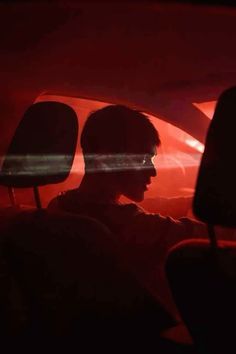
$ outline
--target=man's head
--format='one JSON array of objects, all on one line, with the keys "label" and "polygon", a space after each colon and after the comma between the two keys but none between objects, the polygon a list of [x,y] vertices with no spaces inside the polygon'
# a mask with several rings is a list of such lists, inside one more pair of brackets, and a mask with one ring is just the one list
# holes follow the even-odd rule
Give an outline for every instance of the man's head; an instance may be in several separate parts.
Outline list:
[{"label": "man's head", "polygon": [[121,105],[111,105],[91,113],[85,124],[81,137],[81,144],[84,156],[86,173],[96,172],[109,174],[111,182],[117,190],[118,194],[122,194],[131,199],[137,201],[141,201],[152,176],[157,175],[153,164],[152,159],[156,153],[156,147],[160,145],[160,140],[159,135],[155,128],[148,118],[144,114],[140,112]]}]

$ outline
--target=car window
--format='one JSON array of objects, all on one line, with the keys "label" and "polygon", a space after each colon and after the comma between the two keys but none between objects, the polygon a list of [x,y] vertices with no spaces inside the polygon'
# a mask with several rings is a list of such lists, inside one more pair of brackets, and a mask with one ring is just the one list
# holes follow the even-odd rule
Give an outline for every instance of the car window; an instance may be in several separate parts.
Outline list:
[{"label": "car window", "polygon": [[[196,139],[179,128],[159,118],[146,113],[159,132],[161,139],[161,145],[158,149],[157,157],[155,159],[155,166],[157,170],[157,176],[152,179],[152,183],[145,194],[144,207],[149,210],[149,200],[151,205],[154,199],[158,197],[169,198],[180,196],[189,196],[193,194],[199,165],[204,146]],[[51,95],[43,94],[36,99],[36,101],[54,100],[69,104],[76,112],[79,120],[79,134],[76,154],[69,178],[64,182],[58,185],[46,186],[42,188],[42,195],[45,205],[53,197],[61,191],[77,187],[81,181],[84,171],[84,166],[82,154],[80,146],[80,135],[87,117],[91,112],[110,104],[109,102],[104,102],[88,99],[55,95]],[[204,109],[206,109],[206,104],[193,104],[204,113]],[[212,103],[208,106],[208,114],[214,107]],[[153,211],[151,207],[149,211]]]}]

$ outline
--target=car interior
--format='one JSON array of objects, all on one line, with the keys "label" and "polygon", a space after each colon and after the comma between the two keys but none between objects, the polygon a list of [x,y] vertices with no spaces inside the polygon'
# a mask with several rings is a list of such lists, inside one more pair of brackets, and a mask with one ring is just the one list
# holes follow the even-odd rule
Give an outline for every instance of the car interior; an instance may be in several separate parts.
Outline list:
[{"label": "car interior", "polygon": [[[215,230],[216,225],[234,231],[236,226],[234,153],[235,111],[235,88],[229,90],[228,110],[215,110],[220,95],[236,83],[236,51],[234,47],[236,8],[229,2],[160,1],[136,2],[84,2],[72,1],[4,2],[0,4],[2,48],[1,63],[0,180],[0,336],[17,338],[26,342],[33,338],[68,338],[78,345],[78,341],[92,345],[93,339],[102,346],[110,339],[114,343],[127,342],[138,349],[141,343],[148,343],[160,353],[234,353],[236,328],[235,297],[235,245],[233,241],[220,241]],[[158,278],[160,286],[160,299],[159,304],[127,269],[126,260],[121,261],[119,244],[108,227],[88,216],[47,210],[47,205],[58,193],[78,187],[84,174],[84,165],[80,141],[81,132],[89,114],[110,104],[122,104],[145,113],[159,132],[161,141],[155,161],[157,174],[139,205],[148,212],[176,218],[190,217],[208,224],[209,240],[185,240],[161,256],[161,269]],[[168,328],[177,328],[170,314],[180,321],[184,330],[168,336]],[[163,317],[164,325],[159,329],[157,318]],[[179,199],[187,201],[182,206]],[[124,196],[122,202],[129,202]]]}]

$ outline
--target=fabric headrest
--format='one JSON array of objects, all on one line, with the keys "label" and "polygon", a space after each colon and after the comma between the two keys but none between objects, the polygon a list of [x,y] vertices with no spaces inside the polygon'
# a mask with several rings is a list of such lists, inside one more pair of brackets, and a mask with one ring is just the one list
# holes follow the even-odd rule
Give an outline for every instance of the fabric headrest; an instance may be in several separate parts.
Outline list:
[{"label": "fabric headrest", "polygon": [[198,218],[207,223],[214,225],[219,225],[229,227],[236,227],[236,160],[235,156],[236,150],[236,87],[232,87],[222,93],[218,100],[213,118],[208,131],[205,145],[205,149],[200,166],[193,206],[194,212]]},{"label": "fabric headrest", "polygon": [[78,121],[77,116],[73,109],[64,103],[54,102],[47,102],[36,103],[29,107],[25,113],[16,130],[6,155],[3,162],[0,174],[0,184],[13,187],[30,187],[62,182],[66,179],[69,174],[72,165],[77,143],[78,131]]}]

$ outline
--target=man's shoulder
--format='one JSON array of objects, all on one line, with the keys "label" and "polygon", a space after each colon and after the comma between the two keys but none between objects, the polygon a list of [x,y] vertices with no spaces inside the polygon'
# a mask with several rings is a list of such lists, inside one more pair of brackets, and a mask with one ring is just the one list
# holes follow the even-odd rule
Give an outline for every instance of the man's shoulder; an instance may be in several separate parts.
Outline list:
[{"label": "man's shoulder", "polygon": [[60,210],[67,209],[66,207],[67,203],[69,206],[70,204],[73,205],[74,203],[75,196],[76,192],[76,189],[71,189],[69,190],[60,192],[60,193],[49,202],[47,209],[52,210]]},{"label": "man's shoulder", "polygon": [[129,203],[125,204],[119,204],[118,207],[125,212],[130,213],[134,215],[146,214],[144,213],[146,213],[144,209],[139,206],[135,203]]},{"label": "man's shoulder", "polygon": [[60,209],[59,208],[58,197],[53,197],[55,198],[51,199],[47,207],[47,209],[52,211]]}]

